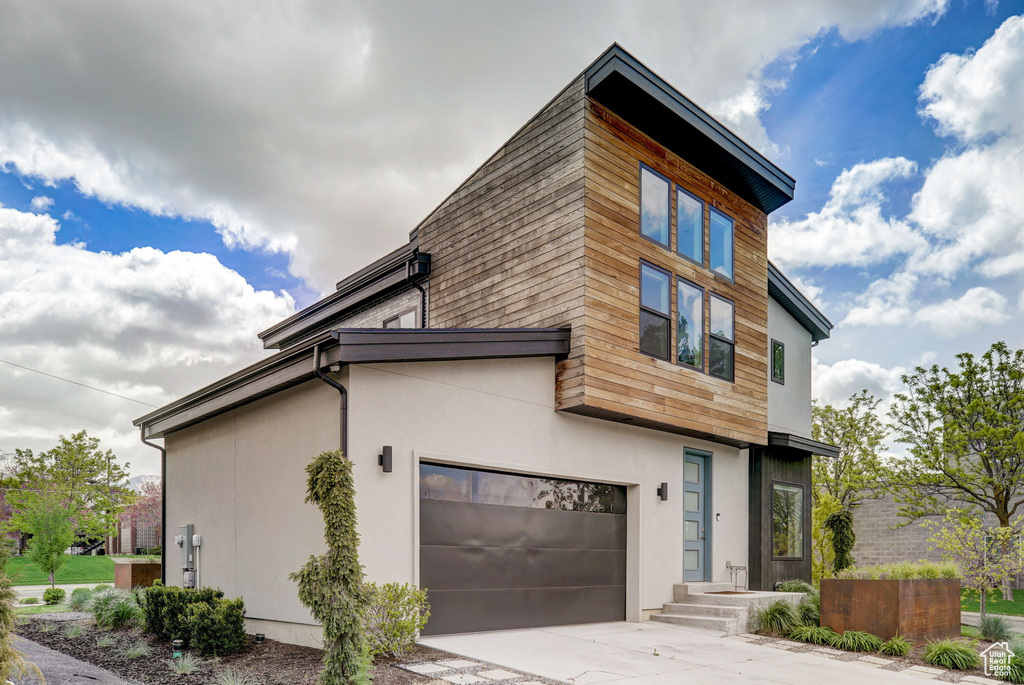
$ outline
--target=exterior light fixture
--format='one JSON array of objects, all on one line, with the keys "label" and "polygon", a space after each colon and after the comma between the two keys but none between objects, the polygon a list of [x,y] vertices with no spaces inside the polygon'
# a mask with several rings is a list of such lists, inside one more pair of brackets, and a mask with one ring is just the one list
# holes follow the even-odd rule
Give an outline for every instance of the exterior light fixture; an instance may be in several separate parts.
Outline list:
[{"label": "exterior light fixture", "polygon": [[173,640],[171,644],[172,658],[179,658],[182,656],[183,648],[183,640]]},{"label": "exterior light fixture", "polygon": [[254,636],[254,643],[257,645],[263,644],[265,640],[265,635],[261,633],[256,633]]},{"label": "exterior light fixture", "polygon": [[662,502],[668,500],[668,482],[662,482],[660,486],[657,490],[657,494]]},{"label": "exterior light fixture", "polygon": [[336,374],[340,372],[341,368],[341,364],[339,363],[334,363],[329,366],[329,369],[331,373],[335,373]]},{"label": "exterior light fixture", "polygon": [[392,448],[391,446],[383,446],[378,462],[384,473],[390,473],[393,471]]}]

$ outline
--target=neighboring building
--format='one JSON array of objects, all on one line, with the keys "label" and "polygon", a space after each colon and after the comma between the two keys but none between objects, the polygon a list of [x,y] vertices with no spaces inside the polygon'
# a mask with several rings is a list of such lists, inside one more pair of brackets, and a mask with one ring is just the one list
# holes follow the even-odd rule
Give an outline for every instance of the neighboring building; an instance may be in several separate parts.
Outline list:
[{"label": "neighboring building", "polygon": [[616,45],[612,47],[549,103],[412,231],[409,243],[337,284],[337,291],[259,335],[275,355],[136,420],[144,439],[165,438],[167,581],[180,586],[185,576],[174,539],[179,525],[190,524],[203,543],[196,556],[196,582],[245,597],[250,627],[282,640],[311,643],[318,632],[287,576],[323,548],[321,515],[305,499],[305,465],[319,453],[342,445],[354,464],[362,560],[369,580],[415,583],[428,588],[432,614],[427,634],[607,620],[640,620],[672,599],[676,582],[729,580],[727,563],[748,567],[751,588],[769,588],[778,579],[810,576],[810,455],[838,451],[811,439],[810,346],[828,337],[832,326],[767,259],[767,214],[791,199],[795,181]]}]

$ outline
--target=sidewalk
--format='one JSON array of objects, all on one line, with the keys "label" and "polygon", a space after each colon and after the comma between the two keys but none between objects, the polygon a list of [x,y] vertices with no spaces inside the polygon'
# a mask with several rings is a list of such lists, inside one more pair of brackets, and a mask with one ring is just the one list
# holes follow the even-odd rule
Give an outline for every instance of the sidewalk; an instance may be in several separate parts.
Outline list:
[{"label": "sidewalk", "polygon": [[[15,635],[14,647],[25,654],[28,660],[35,664],[42,672],[48,685],[82,685],[87,683],[91,685],[141,685],[135,681],[128,680],[93,665],[81,661]],[[14,681],[19,685],[36,684],[35,679]]]},{"label": "sidewalk", "polygon": [[[1011,632],[1020,633],[1024,633],[1024,617],[1008,615],[996,614],[988,612],[989,616],[998,616],[1006,620],[1010,627]],[[980,613],[961,611],[961,624],[977,627],[980,625]]]},{"label": "sidewalk", "polygon": [[[45,590],[50,588],[50,584],[38,585],[12,586],[17,598],[35,597],[41,600]],[[95,583],[75,584],[57,584],[56,587],[64,590],[69,598],[73,590],[82,587],[90,589],[101,583]],[[112,583],[102,583],[112,586]]]}]

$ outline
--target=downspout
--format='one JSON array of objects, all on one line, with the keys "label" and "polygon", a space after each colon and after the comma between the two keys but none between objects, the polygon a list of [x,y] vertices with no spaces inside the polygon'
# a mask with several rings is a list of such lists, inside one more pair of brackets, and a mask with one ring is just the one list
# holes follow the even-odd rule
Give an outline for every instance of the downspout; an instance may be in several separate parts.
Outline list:
[{"label": "downspout", "polygon": [[345,387],[332,378],[322,372],[320,365],[321,357],[321,344],[317,343],[314,348],[314,363],[313,370],[316,377],[338,390],[340,397],[340,440],[342,453],[345,458],[349,458],[348,449],[348,412],[347,391]]},{"label": "downspout", "polygon": [[167,585],[166,548],[166,539],[168,530],[166,524],[166,508],[167,504],[166,489],[166,448],[146,440],[145,435],[145,424],[140,425],[140,438],[142,443],[160,451],[161,457],[161,537],[160,541],[161,551],[161,583]]},{"label": "downspout", "polygon": [[419,290],[421,294],[421,314],[420,318],[421,322],[421,328],[427,328],[427,295],[425,290],[419,283],[414,281],[412,285]]}]

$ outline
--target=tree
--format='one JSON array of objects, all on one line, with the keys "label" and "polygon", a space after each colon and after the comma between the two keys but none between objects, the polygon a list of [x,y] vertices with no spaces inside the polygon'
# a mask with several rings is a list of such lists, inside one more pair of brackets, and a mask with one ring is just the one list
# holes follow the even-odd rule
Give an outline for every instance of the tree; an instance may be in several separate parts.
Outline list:
[{"label": "tree", "polygon": [[839,456],[834,458],[815,455],[813,463],[813,496],[816,504],[824,493],[835,499],[842,508],[852,508],[864,499],[881,496],[880,486],[886,469],[878,454],[888,448],[883,442],[889,430],[875,412],[880,402],[865,389],[851,396],[847,407],[839,409],[831,405],[820,405],[815,401],[812,405],[812,438],[841,448]]},{"label": "tree", "polygon": [[53,494],[35,498],[23,515],[25,530],[33,534],[28,547],[28,557],[39,569],[47,573],[52,588],[55,584],[55,573],[64,565],[67,548],[74,542],[75,536],[72,530],[70,512]]},{"label": "tree", "polygon": [[13,471],[22,485],[22,490],[11,493],[10,500],[16,512],[11,521],[11,529],[29,530],[23,519],[24,513],[32,509],[36,501],[56,494],[70,515],[74,533],[87,538],[98,538],[114,532],[120,512],[133,501],[133,494],[127,486],[127,464],[120,466],[111,451],[101,452],[98,438],[90,438],[84,430],[67,438],[62,435],[58,445],[51,450],[36,455],[30,450],[16,450],[11,462]]},{"label": "tree", "polygon": [[0,540],[0,683],[5,683],[11,681],[13,677],[32,676],[39,682],[45,684],[45,680],[37,667],[26,661],[24,654],[13,647],[13,629],[15,624],[14,601],[16,596],[6,572],[8,549]]},{"label": "tree", "polygon": [[122,526],[129,525],[137,527],[144,526],[154,526],[157,530],[157,540],[162,540],[160,527],[162,523],[161,517],[162,497],[161,483],[157,481],[147,480],[142,482],[139,493],[132,504],[121,513],[120,522]]}]

